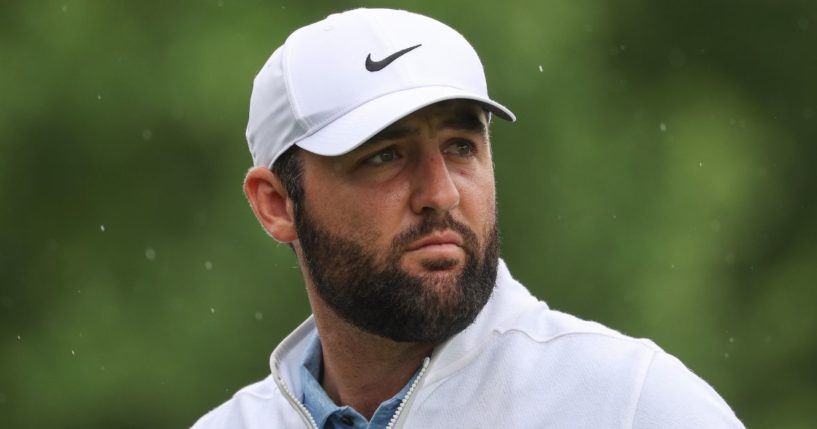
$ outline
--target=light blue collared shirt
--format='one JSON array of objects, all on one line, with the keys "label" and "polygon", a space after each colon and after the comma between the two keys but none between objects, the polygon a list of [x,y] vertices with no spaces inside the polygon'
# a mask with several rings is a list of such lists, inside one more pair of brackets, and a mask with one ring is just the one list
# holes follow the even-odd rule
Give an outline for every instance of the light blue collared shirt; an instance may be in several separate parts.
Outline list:
[{"label": "light blue collared shirt", "polygon": [[381,429],[386,427],[403,399],[406,395],[418,372],[413,375],[406,385],[396,395],[380,404],[369,421],[353,408],[349,406],[338,406],[328,396],[320,384],[319,380],[322,372],[322,350],[319,337],[314,333],[305,351],[302,365],[300,369],[300,376],[303,388],[302,402],[315,420],[319,429]]}]

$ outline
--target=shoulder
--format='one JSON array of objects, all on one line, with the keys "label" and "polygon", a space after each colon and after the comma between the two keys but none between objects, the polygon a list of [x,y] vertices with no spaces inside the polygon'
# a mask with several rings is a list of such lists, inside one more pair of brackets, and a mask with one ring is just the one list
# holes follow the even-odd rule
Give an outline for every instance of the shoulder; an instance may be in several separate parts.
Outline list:
[{"label": "shoulder", "polygon": [[691,371],[678,359],[667,353],[650,340],[631,337],[598,323],[580,319],[574,316],[549,309],[545,305],[529,310],[499,332],[499,343],[509,347],[506,352],[517,357],[526,355],[534,362],[529,371],[535,371],[543,365],[556,368],[547,376],[551,383],[557,380],[563,381],[567,390],[577,393],[576,399],[617,397],[617,405],[628,410],[621,418],[632,423],[632,428],[699,428],[703,427],[736,428],[743,427],[729,406],[710,385]]},{"label": "shoulder", "polygon": [[291,415],[291,408],[286,402],[271,374],[265,379],[245,387],[238,391],[228,400],[201,417],[191,428],[196,429],[214,429],[229,428],[248,429],[260,427],[268,427],[272,423],[281,423],[284,428],[287,422],[298,421],[298,417]]},{"label": "shoulder", "polygon": [[[588,321],[543,306],[526,312],[511,324],[498,328],[494,346],[487,349],[496,354],[507,355],[509,361],[515,367],[528,362],[524,372],[540,375],[549,380],[559,380],[572,387],[573,391],[581,396],[607,395],[615,391],[615,396],[621,399],[628,398],[633,407],[642,382],[645,378],[655,354],[665,353],[651,340],[630,337],[596,322]],[[551,368],[543,373],[543,368]]]},{"label": "shoulder", "polygon": [[523,314],[503,335],[523,335],[528,345],[517,346],[517,351],[535,349],[539,359],[545,359],[558,366],[562,374],[574,374],[566,379],[573,383],[579,382],[583,387],[579,390],[583,395],[594,396],[604,391],[632,399],[619,404],[629,409],[625,420],[632,420],[632,428],[742,428],[743,426],[729,406],[707,382],[700,378],[675,357],[667,353],[650,340],[630,337],[596,322],[587,321],[558,311],[543,308]]},{"label": "shoulder", "polygon": [[642,354],[646,357],[661,349],[649,340],[633,338],[598,323],[586,320],[558,311],[550,309],[547,304],[539,300],[530,293],[527,288],[513,278],[505,265],[501,263],[497,283],[488,314],[483,320],[483,333],[489,330],[503,342],[510,339],[516,339],[515,343],[521,346],[527,345],[537,349],[550,352],[561,348],[581,352],[582,356],[603,358],[610,352]]},{"label": "shoulder", "polygon": [[496,330],[500,337],[511,336],[522,336],[530,343],[545,346],[550,351],[563,349],[567,352],[579,354],[583,359],[609,359],[618,357],[630,360],[635,354],[650,360],[654,353],[663,351],[649,339],[634,338],[596,322],[581,319],[572,315],[550,309],[544,303],[523,313],[511,323],[499,326]]},{"label": "shoulder", "polygon": [[643,382],[632,428],[696,428],[700,427],[743,428],[742,424],[728,405],[711,386],[688,369],[680,360],[664,352],[654,354]]}]

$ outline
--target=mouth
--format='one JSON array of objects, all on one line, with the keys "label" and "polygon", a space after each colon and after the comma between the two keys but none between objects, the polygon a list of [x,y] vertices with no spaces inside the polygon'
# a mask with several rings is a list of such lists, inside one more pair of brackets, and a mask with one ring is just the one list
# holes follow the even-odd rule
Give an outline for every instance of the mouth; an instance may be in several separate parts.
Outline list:
[{"label": "mouth", "polygon": [[445,250],[449,249],[462,248],[463,242],[462,237],[454,231],[448,230],[442,231],[434,232],[410,244],[407,250],[410,252],[414,251],[431,250]]}]

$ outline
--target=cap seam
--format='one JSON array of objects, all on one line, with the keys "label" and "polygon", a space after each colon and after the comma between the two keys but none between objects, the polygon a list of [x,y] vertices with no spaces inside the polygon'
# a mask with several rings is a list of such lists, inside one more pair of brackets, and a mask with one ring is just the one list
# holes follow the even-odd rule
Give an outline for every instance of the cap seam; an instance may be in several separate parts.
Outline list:
[{"label": "cap seam", "polygon": [[300,112],[300,107],[297,103],[294,96],[293,96],[289,70],[288,65],[291,46],[290,41],[297,32],[294,32],[287,40],[284,45],[284,49],[281,61],[282,72],[284,79],[284,83],[286,95],[288,101],[290,112],[297,123],[303,128],[308,129],[308,126],[304,127],[304,122],[301,117]]},{"label": "cap seam", "polygon": [[[301,118],[300,112],[300,108],[297,104],[292,92],[292,88],[288,66],[289,55],[291,47],[290,40],[298,33],[296,31],[288,37],[283,46],[281,58],[281,72],[283,77],[285,93],[289,111],[298,126],[302,129],[309,129]],[[290,143],[285,143],[270,159],[266,164],[266,168],[271,168],[275,161],[281,154],[294,145],[294,143],[303,137],[294,140]]]}]

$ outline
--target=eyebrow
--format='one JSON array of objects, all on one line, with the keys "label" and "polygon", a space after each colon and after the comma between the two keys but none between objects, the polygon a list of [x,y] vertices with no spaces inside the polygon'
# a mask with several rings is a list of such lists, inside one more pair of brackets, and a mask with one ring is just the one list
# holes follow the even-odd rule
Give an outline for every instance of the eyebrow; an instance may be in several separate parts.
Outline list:
[{"label": "eyebrow", "polygon": [[443,121],[442,128],[446,128],[458,130],[478,133],[482,134],[486,132],[486,127],[477,114],[469,109],[455,112],[455,116],[449,118]]},{"label": "eyebrow", "polygon": [[[468,110],[454,111],[454,115],[448,118],[443,121],[440,128],[472,132],[474,133],[485,134],[487,130],[485,124],[481,121],[479,116],[475,112]],[[369,146],[384,141],[393,140],[397,140],[419,134],[419,129],[410,127],[393,124],[376,134],[372,137],[362,144],[362,146]]]}]

